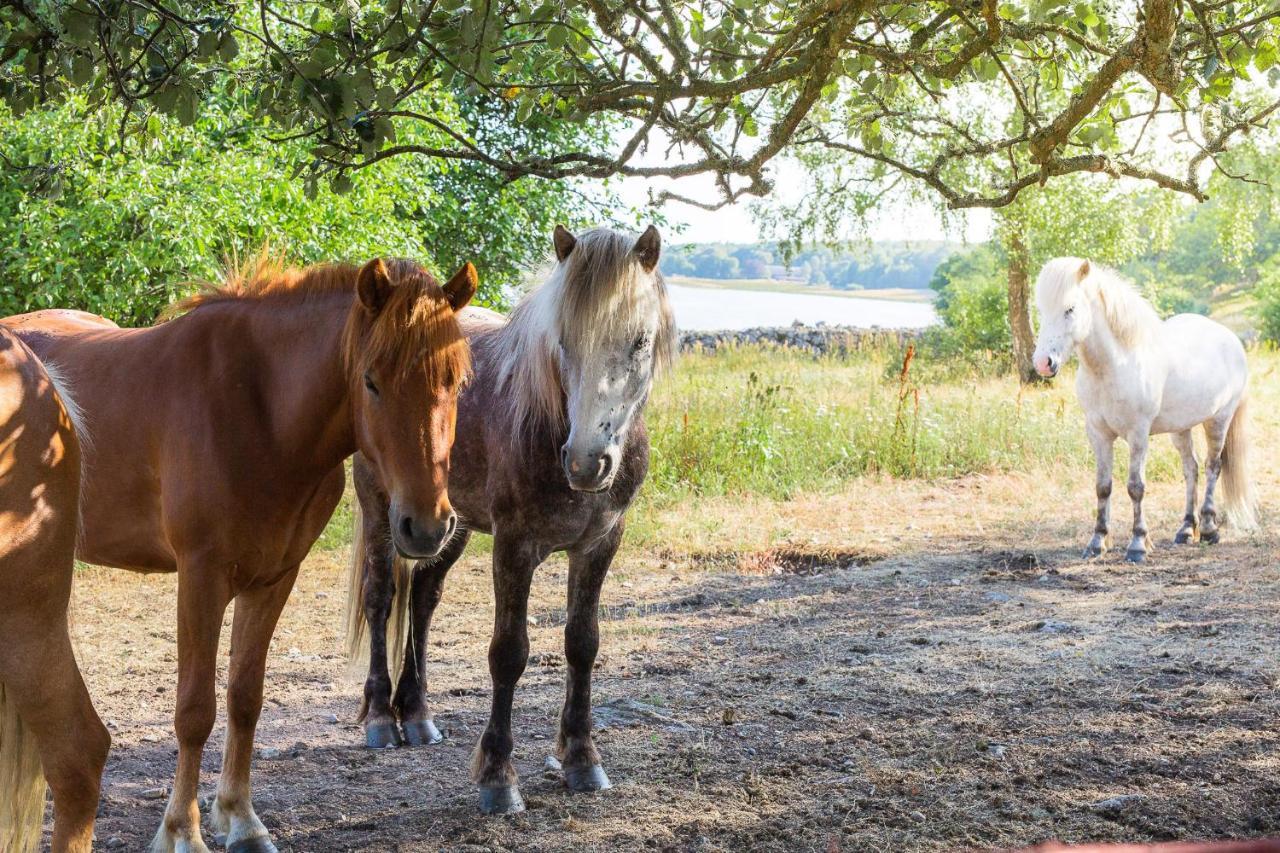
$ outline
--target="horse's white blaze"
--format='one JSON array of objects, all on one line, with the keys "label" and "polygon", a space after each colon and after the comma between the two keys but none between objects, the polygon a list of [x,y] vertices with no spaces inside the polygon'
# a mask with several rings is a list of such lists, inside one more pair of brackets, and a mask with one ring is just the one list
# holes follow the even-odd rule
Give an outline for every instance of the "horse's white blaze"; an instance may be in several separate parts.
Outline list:
[{"label": "horse's white blaze", "polygon": [[[1227,490],[1228,508],[1245,525],[1253,518],[1252,493],[1248,487],[1243,418],[1235,418],[1247,394],[1247,359],[1239,339],[1222,325],[1199,315],[1183,314],[1162,321],[1148,303],[1115,273],[1078,258],[1059,258],[1046,263],[1037,281],[1036,294],[1041,321],[1034,363],[1041,375],[1054,375],[1075,351],[1081,356],[1076,386],[1095,453],[1120,437],[1130,445],[1132,460],[1129,487],[1135,506],[1135,528],[1129,554],[1139,560],[1145,551],[1146,530],[1140,515],[1147,436],[1173,432],[1181,449],[1187,440],[1181,435],[1201,424],[1205,429],[1209,447],[1207,492],[1201,520],[1206,535],[1217,530],[1213,494],[1219,466]],[[1105,497],[1110,492],[1110,471],[1099,454],[1099,525],[1090,552],[1099,549],[1107,531]],[[1194,459],[1184,456],[1184,470],[1192,476]]]}]

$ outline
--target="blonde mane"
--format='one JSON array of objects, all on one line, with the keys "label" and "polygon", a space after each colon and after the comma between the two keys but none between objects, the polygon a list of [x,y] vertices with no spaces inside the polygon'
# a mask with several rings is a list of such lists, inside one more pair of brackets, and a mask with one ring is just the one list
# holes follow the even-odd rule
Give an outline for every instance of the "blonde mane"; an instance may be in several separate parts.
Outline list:
[{"label": "blonde mane", "polygon": [[561,430],[565,425],[564,396],[559,373],[560,347],[586,361],[645,331],[657,311],[657,329],[653,346],[655,375],[666,370],[674,357],[675,324],[664,281],[659,272],[645,273],[633,251],[636,238],[607,228],[595,228],[580,234],[566,263],[557,265],[547,280],[519,301],[505,327],[488,342],[497,367],[497,384],[509,408],[514,437],[528,435],[538,424]]},{"label": "blonde mane", "polygon": [[[1121,347],[1132,349],[1148,341],[1162,322],[1152,306],[1133,285],[1113,269],[1073,257],[1051,259],[1042,269],[1037,284],[1037,297],[1043,309],[1054,310],[1065,303],[1066,297],[1072,288],[1079,287],[1091,301],[1098,304],[1112,334]],[[1079,272],[1088,263],[1087,273],[1081,279]]]},{"label": "blonde mane", "polygon": [[[403,259],[384,259],[393,286],[391,293],[371,325],[363,322],[364,311],[353,309],[348,316],[342,339],[342,360],[349,374],[363,374],[375,363],[383,365],[395,383],[425,358],[428,378],[433,385],[458,383],[470,373],[470,353],[445,293],[435,278],[417,262]],[[288,265],[280,254],[265,248],[244,262],[230,258],[220,282],[200,282],[197,292],[170,305],[160,316],[167,320],[208,305],[232,302],[265,302],[278,299],[299,300],[323,294],[342,293],[354,295],[360,267],[344,263],[324,263],[300,268]]]}]

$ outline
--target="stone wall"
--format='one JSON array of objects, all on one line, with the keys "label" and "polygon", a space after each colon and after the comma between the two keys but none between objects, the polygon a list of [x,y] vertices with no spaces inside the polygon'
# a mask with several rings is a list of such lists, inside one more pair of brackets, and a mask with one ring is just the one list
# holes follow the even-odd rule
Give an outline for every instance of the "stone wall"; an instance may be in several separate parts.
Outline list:
[{"label": "stone wall", "polygon": [[786,327],[764,327],[741,330],[707,331],[687,331],[680,334],[680,347],[682,351],[695,350],[713,351],[722,346],[731,345],[757,345],[799,349],[817,354],[836,354],[892,344],[902,345],[919,337],[921,330],[883,329],[876,327],[870,329],[821,323],[810,325],[796,323]]}]

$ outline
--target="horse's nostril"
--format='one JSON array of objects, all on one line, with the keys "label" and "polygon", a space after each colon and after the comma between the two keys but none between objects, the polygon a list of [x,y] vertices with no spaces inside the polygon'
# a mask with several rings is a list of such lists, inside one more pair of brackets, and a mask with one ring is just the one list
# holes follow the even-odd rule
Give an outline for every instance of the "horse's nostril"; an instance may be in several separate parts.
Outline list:
[{"label": "horse's nostril", "polygon": [[399,529],[403,539],[407,542],[413,541],[415,537],[415,533],[413,521],[411,516],[406,515],[401,517],[399,525]]},{"label": "horse's nostril", "polygon": [[600,471],[600,478],[603,479],[607,478],[610,474],[614,464],[612,456],[609,454],[602,455],[599,469]]}]

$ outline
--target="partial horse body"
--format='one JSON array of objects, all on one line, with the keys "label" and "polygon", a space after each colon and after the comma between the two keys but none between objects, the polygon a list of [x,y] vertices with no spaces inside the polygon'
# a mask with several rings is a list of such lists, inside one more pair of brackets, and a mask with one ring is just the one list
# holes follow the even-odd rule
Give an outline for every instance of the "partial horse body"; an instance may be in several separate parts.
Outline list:
[{"label": "partial horse body", "polygon": [[468,371],[467,349],[455,316],[475,292],[475,270],[467,264],[444,288],[414,262],[373,260],[361,268],[339,264],[287,270],[264,256],[255,265],[177,306],[180,316],[149,329],[117,329],[88,314],[43,311],[2,321],[69,380],[92,441],[86,444],[79,556],[89,562],[141,572],[178,572],[178,684],[175,725],[179,748],[175,783],[153,851],[205,851],[196,796],[203,749],[214,723],[216,652],[225,608],[235,600],[227,697],[228,735],[212,817],[233,853],[262,853],[275,850],[250,801],[250,763],[269,642],[302,560],[323,529],[344,489],[343,461],[359,449],[388,488],[388,524],[401,550],[419,557],[432,557],[457,526],[445,489],[458,388]]},{"label": "partial horse body", "polygon": [[68,623],[77,530],[80,481],[80,445],[69,399],[32,351],[7,330],[0,328],[0,533],[0,851],[20,853],[35,849],[40,839],[47,778],[54,800],[53,852],[87,853],[91,849],[101,778],[111,739],[92,705],[73,654]]},{"label": "partial horse body", "polygon": [[[567,786],[576,791],[601,790],[610,784],[592,739],[591,674],[599,643],[597,608],[601,586],[622,537],[625,513],[647,474],[648,442],[641,414],[655,374],[673,353],[674,324],[657,264],[661,240],[653,227],[637,240],[603,228],[575,236],[558,227],[554,236],[557,264],[548,281],[523,299],[508,319],[474,307],[463,314],[462,325],[473,350],[474,379],[460,397],[458,441],[454,451],[450,490],[463,524],[438,557],[417,562],[411,571],[398,571],[385,519],[386,493],[376,471],[357,456],[353,476],[364,520],[358,522],[349,601],[353,650],[367,624],[370,637],[370,663],[362,712],[369,746],[433,743],[441,739],[427,709],[425,671],[428,628],[448,570],[463,553],[471,530],[494,534],[495,627],[488,657],[494,692],[490,720],[474,754],[473,771],[483,812],[505,813],[523,810],[512,754],[511,714],[515,688],[528,660],[527,605],[533,572],[552,551],[569,553],[568,612],[564,644],[569,679],[557,740]],[[393,639],[392,658],[403,654],[403,665],[388,672],[387,620],[392,611],[408,608],[408,637]],[[392,697],[390,674],[399,677]]]},{"label": "partial horse body", "polygon": [[[1145,490],[1145,467],[1150,435],[1169,432],[1182,457],[1186,488],[1185,518],[1175,536],[1176,544],[1219,542],[1219,525],[1224,518],[1244,531],[1256,527],[1256,505],[1248,463],[1247,401],[1248,367],[1243,345],[1229,329],[1200,315],[1182,313],[1162,322],[1152,307],[1131,286],[1109,269],[1092,266],[1087,260],[1067,257],[1049,261],[1039,275],[1036,288],[1041,325],[1034,363],[1041,376],[1053,377],[1077,348],[1081,357],[1076,389],[1085,413],[1087,434],[1097,462],[1097,522],[1084,556],[1099,557],[1110,546],[1109,523],[1114,441],[1123,437],[1130,449],[1128,491],[1134,506],[1134,522],[1126,559],[1142,563],[1151,547],[1142,507]],[[1207,446],[1205,498],[1196,517],[1199,468],[1191,430],[1203,425]],[[1221,482],[1223,512],[1219,512],[1215,493]]]}]

